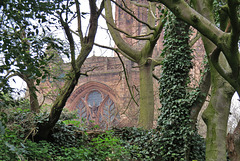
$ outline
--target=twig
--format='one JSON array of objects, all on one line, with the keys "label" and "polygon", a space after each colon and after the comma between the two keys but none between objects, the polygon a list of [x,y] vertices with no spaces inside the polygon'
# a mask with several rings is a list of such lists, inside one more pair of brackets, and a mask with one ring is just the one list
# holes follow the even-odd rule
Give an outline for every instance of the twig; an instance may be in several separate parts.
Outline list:
[{"label": "twig", "polygon": [[125,66],[123,61],[120,56],[118,52],[116,52],[116,53],[122,64],[125,77],[127,85],[129,89],[130,94],[133,100],[137,106],[139,106],[135,99],[134,98],[132,91],[130,88],[130,85],[129,84],[127,75]]},{"label": "twig", "polygon": [[127,10],[117,3],[115,1],[111,0],[111,1],[124,11],[130,15],[136,20],[140,23],[144,24],[145,25],[151,30],[155,30],[155,27],[150,26],[149,24],[143,21],[138,18],[133,14]]}]

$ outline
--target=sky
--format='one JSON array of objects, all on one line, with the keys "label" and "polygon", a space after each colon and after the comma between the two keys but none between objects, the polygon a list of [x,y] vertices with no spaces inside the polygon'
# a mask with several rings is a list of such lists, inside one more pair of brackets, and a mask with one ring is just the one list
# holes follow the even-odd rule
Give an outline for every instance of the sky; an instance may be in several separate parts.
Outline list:
[{"label": "sky", "polygon": [[[102,45],[114,47],[114,42],[111,40],[110,35],[107,30],[107,26],[105,21],[103,17],[101,16],[100,16],[98,24],[99,25],[96,36],[95,41],[97,43]],[[25,95],[24,89],[26,89],[26,84],[20,77],[16,76],[10,79],[10,84],[12,88],[15,88],[15,93],[13,93],[14,98],[24,97]],[[95,46],[94,46],[89,56],[90,57],[94,55],[97,56],[112,56],[114,55],[113,51]],[[80,5],[81,12],[89,12],[89,6],[88,1],[84,0],[80,0],[81,6]],[[53,32],[53,35],[64,40],[65,39],[66,40],[67,39],[65,34],[64,31],[59,28],[59,30],[55,30],[55,32]],[[89,15],[86,15],[82,20],[82,26],[83,32],[85,32],[86,33],[88,25],[89,19]],[[79,44],[80,44],[79,38],[75,35],[74,34],[74,39],[75,39],[77,43],[76,44],[77,49],[79,52],[81,48]],[[77,21],[73,21],[73,22],[70,26],[70,28],[74,31],[78,30],[77,29]],[[70,61],[65,57],[66,58],[63,58],[65,62],[66,62]],[[100,0],[98,2],[98,6],[100,6]],[[19,91],[20,95],[19,97],[18,93]],[[104,10],[103,13],[104,15]]]},{"label": "sky", "polygon": [[[98,44],[102,44],[101,45],[114,47],[114,43],[111,38],[109,33],[108,32],[106,23],[103,17],[101,16],[100,15],[98,22],[98,28],[97,33],[95,38],[95,42]],[[114,55],[113,51],[111,51],[108,49],[100,48],[96,46],[94,46],[89,56],[90,58],[92,55],[99,56],[112,56]],[[86,34],[89,22],[89,14],[87,14],[86,13],[85,18],[86,19],[82,18],[82,31]],[[81,1],[81,12],[89,13],[89,6],[88,1],[84,0]],[[59,38],[67,39],[63,30],[62,30],[57,33],[57,34]],[[77,30],[77,21],[73,21],[73,23],[69,27],[75,31]],[[79,43],[75,45],[78,47],[79,51],[80,50],[80,46],[78,44],[80,44],[79,39],[76,35],[73,34],[75,40]],[[98,0],[98,6],[100,6],[100,0]],[[104,14],[104,9],[102,13]],[[75,10],[75,5],[74,8],[73,10]]]}]

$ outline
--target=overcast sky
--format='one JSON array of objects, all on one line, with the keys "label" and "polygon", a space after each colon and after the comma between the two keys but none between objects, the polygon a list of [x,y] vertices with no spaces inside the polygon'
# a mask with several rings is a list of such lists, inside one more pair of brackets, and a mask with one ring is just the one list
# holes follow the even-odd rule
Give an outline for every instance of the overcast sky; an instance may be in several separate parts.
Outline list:
[{"label": "overcast sky", "polygon": [[[114,46],[114,44],[110,37],[109,33],[108,35],[107,27],[106,23],[102,16],[100,16],[99,21],[99,28],[98,26],[97,34],[95,40],[96,43],[107,46]],[[12,78],[11,77],[10,83],[11,87],[16,89],[16,92],[20,92],[21,93],[21,96],[24,96],[24,92],[21,92],[22,91],[26,88],[26,83],[20,78],[16,76]],[[114,56],[113,51],[112,51],[94,46],[93,49],[90,54],[89,57],[93,55],[93,54],[96,56]],[[84,0],[81,1],[81,12],[84,12],[89,13],[89,6],[88,1]],[[89,15],[84,16],[87,18],[83,19],[82,20],[82,26],[83,32],[86,32],[89,22]],[[65,39],[66,41],[66,37],[64,31],[59,28],[59,30],[55,31],[53,34],[58,37],[64,40]],[[80,42],[78,37],[74,35],[74,38],[76,42],[76,46],[79,51],[80,51]],[[70,28],[76,31],[77,27],[77,21],[73,21],[73,22],[70,26]],[[15,97],[18,97],[18,93],[14,94]],[[100,0],[98,1],[98,5],[100,5]],[[103,13],[104,15],[104,10]]]}]

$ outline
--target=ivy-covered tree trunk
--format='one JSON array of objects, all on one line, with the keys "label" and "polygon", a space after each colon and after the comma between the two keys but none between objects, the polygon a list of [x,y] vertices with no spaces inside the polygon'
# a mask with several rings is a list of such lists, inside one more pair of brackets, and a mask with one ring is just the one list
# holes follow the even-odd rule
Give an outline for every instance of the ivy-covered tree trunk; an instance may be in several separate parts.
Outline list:
[{"label": "ivy-covered tree trunk", "polygon": [[150,60],[149,62],[148,62],[140,67],[140,108],[139,118],[138,122],[138,126],[143,128],[146,129],[151,129],[153,125],[154,115],[154,96],[153,87],[152,68],[152,64]]},{"label": "ivy-covered tree trunk", "polygon": [[188,85],[189,79],[189,71],[192,66],[191,59],[192,59],[191,52],[188,42],[189,42],[189,25],[178,19],[172,14],[169,17],[169,23],[167,28],[165,32],[165,47],[163,52],[165,53],[166,57],[163,62],[162,69],[162,75],[160,79],[160,101],[162,105],[160,109],[161,113],[158,120],[158,127],[161,131],[162,135],[161,141],[162,139],[162,156],[161,160],[165,161],[174,160],[181,160],[198,159],[196,158],[190,158],[190,143],[192,132],[190,118],[189,119],[190,113],[191,100],[188,98],[189,94],[186,89]]}]

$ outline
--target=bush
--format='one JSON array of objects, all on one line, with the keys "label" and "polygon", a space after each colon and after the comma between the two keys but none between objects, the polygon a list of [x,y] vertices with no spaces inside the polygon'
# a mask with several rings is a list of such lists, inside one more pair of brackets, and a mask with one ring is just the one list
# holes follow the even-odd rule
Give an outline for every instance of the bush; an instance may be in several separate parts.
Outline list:
[{"label": "bush", "polygon": [[119,138],[115,136],[113,136],[113,131],[106,131],[106,133],[104,133],[95,138],[94,137],[90,143],[91,149],[93,153],[97,160],[104,160],[108,159],[111,160],[115,160],[119,159],[124,160],[130,159],[130,154],[126,147],[124,147],[124,142]]}]

